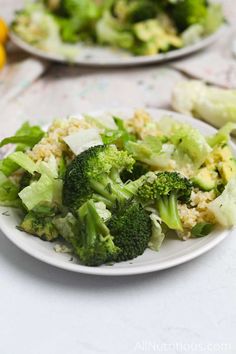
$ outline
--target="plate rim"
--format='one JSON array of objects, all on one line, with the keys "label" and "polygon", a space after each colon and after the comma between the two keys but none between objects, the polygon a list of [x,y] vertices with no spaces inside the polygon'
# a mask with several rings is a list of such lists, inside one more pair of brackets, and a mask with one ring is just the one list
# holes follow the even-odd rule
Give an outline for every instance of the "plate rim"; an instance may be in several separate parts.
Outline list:
[{"label": "plate rim", "polygon": [[[187,262],[194,259],[207,252],[216,246],[226,238],[232,232],[233,228],[223,230],[222,228],[220,232],[207,243],[199,246],[200,247],[184,255],[177,256],[170,260],[166,260],[156,264],[139,265],[139,264],[129,268],[128,263],[126,268],[115,268],[112,266],[94,267],[90,267],[75,263],[66,262],[63,260],[57,259],[44,254],[36,248],[34,249],[26,243],[22,243],[16,236],[15,234],[10,232],[9,227],[6,223],[2,222],[0,224],[0,229],[5,237],[11,241],[15,245],[24,252],[40,261],[64,270],[72,271],[76,273],[107,276],[121,276],[136,275],[150,273],[168,269]],[[159,109],[155,109],[144,109],[151,114],[164,115],[171,115],[181,118],[185,121],[189,119],[191,125],[191,121],[195,121],[202,126],[207,126],[216,131],[218,130],[207,123],[186,115],[168,110]],[[104,109],[88,112],[91,115],[100,115],[110,113],[113,111],[119,111],[128,114],[136,109],[133,107],[131,108],[125,108],[121,109],[117,108]],[[236,146],[232,141],[232,146],[236,152]],[[84,113],[79,113],[77,116],[81,117]],[[0,207],[4,209],[8,207]],[[0,220],[4,220],[1,216]],[[72,116],[76,117],[76,115]]]},{"label": "plate rim", "polygon": [[28,43],[22,39],[15,33],[13,29],[10,29],[9,36],[12,42],[17,46],[27,52],[33,55],[42,59],[66,64],[75,65],[85,66],[90,67],[117,67],[136,66],[148,64],[161,63],[172,60],[181,58],[202,50],[213,44],[221,36],[226,32],[226,28],[228,28],[227,24],[222,24],[215,32],[205,37],[193,44],[184,47],[179,49],[172,50],[166,53],[162,53],[151,56],[134,56],[128,57],[123,60],[117,59],[113,60],[109,59],[94,61],[90,61],[87,59],[81,59],[69,60],[62,56],[52,53],[48,53],[33,46]]}]

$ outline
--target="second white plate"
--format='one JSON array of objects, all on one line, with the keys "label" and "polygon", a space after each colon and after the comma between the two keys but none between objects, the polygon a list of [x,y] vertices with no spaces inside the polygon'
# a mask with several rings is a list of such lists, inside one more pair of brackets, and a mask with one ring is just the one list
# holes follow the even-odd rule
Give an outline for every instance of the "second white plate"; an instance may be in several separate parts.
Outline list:
[{"label": "second white plate", "polygon": [[[132,66],[163,62],[174,59],[177,59],[203,49],[209,46],[222,36],[226,26],[222,26],[218,31],[211,35],[202,39],[198,43],[164,53],[148,56],[135,56],[119,49],[115,50],[108,47],[94,46],[78,45],[79,53],[77,57],[73,59],[73,64],[76,64],[90,66],[99,66],[104,67],[109,66],[113,67],[118,66]],[[45,52],[25,42],[13,32],[11,32],[10,37],[14,44],[33,55],[49,60],[65,63],[69,62],[64,56],[51,52]]]}]

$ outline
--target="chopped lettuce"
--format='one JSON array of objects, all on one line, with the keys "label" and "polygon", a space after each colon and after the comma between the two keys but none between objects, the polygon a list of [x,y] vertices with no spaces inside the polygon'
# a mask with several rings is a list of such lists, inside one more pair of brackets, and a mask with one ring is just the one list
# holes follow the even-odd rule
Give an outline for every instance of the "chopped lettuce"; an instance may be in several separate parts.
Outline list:
[{"label": "chopped lettuce", "polygon": [[223,143],[227,143],[228,142],[230,137],[230,133],[236,130],[236,123],[228,122],[222,128],[217,131],[217,133],[212,136],[209,136],[207,139],[208,142],[211,147],[214,147]]},{"label": "chopped lettuce", "polygon": [[102,145],[103,142],[98,129],[96,128],[90,128],[88,129],[80,129],[79,131],[68,136],[63,139],[69,147],[74,154],[77,155],[81,153],[89,148],[93,146]]},{"label": "chopped lettuce", "polygon": [[28,148],[31,148],[41,140],[45,133],[43,131],[40,126],[30,126],[28,122],[25,122],[17,131],[14,136],[9,137],[4,139],[0,142],[0,147],[2,147],[8,144],[17,144],[16,149],[16,150],[21,151],[23,151]]},{"label": "chopped lettuce", "polygon": [[172,100],[172,105],[175,110],[182,113],[195,116],[202,119],[211,124],[219,128],[220,127],[229,121],[236,122],[236,90],[217,88],[209,86],[200,81],[193,80],[191,81],[186,81],[178,83],[174,89]]},{"label": "chopped lettuce", "polygon": [[66,216],[58,217],[54,219],[53,223],[61,236],[68,242],[70,243],[74,238],[75,240],[75,235],[77,235],[78,231],[78,221],[73,214],[69,212]]},{"label": "chopped lettuce", "polygon": [[36,206],[41,203],[54,203],[61,204],[62,181],[58,179],[52,179],[45,174],[40,177],[38,181],[33,182],[19,193],[19,197],[20,197],[23,203],[27,208],[28,210],[32,210]]},{"label": "chopped lettuce", "polygon": [[9,158],[7,157],[2,160],[0,160],[0,172],[4,173],[5,176],[9,176],[19,168],[19,165]]},{"label": "chopped lettuce", "polygon": [[161,220],[159,216],[155,213],[151,213],[150,216],[150,217],[152,224],[152,232],[151,237],[149,241],[148,246],[149,248],[155,251],[159,251],[163,242],[165,235],[162,230],[161,224]]},{"label": "chopped lettuce", "polygon": [[51,178],[58,178],[58,167],[56,159],[54,156],[55,155],[51,155],[47,162],[45,161],[40,161],[38,164],[37,169],[37,173],[38,171],[41,175],[45,175],[44,174]]},{"label": "chopped lettuce", "polygon": [[208,209],[212,212],[216,219],[219,224],[225,227],[229,227],[236,226],[236,181],[235,177],[233,177],[226,186],[222,194],[210,203],[208,205]]},{"label": "chopped lettuce", "polygon": [[135,159],[144,163],[154,168],[159,169],[166,169],[170,168],[172,164],[172,160],[171,158],[174,151],[174,145],[170,144],[163,144],[161,137],[146,136],[144,140],[142,140],[135,142],[130,141],[126,144],[126,148],[130,154],[134,156]]},{"label": "chopped lettuce", "polygon": [[189,81],[182,81],[178,82],[174,88],[172,95],[172,107],[178,112],[188,115],[194,115],[195,106],[195,102],[199,99],[199,96],[205,95],[206,89],[206,85],[201,81],[196,80],[193,80]]},{"label": "chopped lettuce", "polygon": [[159,123],[160,128],[167,132],[168,132],[170,142],[175,145],[175,146],[180,153],[181,151],[183,155],[187,154],[191,159],[194,165],[198,167],[203,163],[206,157],[212,150],[210,146],[207,142],[205,138],[200,132],[199,130],[185,123],[178,122],[168,117],[162,119]]},{"label": "chopped lettuce", "polygon": [[204,136],[196,129],[186,124],[181,124],[177,126],[171,140],[174,144],[179,149],[190,156],[193,162],[199,167],[204,161],[206,156],[210,153],[211,149],[206,140]]},{"label": "chopped lettuce", "polygon": [[109,129],[113,130],[117,128],[117,127],[112,116],[109,114],[104,114],[94,117],[90,115],[86,114],[84,117],[84,118],[88,123],[93,125],[97,127],[99,129]]},{"label": "chopped lettuce", "polygon": [[0,169],[6,176],[10,176],[14,172],[21,167],[33,174],[35,170],[33,161],[26,155],[22,152],[31,148],[41,140],[45,133],[43,131],[38,125],[32,126],[26,121],[17,131],[14,136],[9,137],[4,139],[0,142],[0,148],[8,144],[16,144],[15,152],[1,160],[0,161]]},{"label": "chopped lettuce", "polygon": [[37,170],[36,164],[35,164],[31,158],[21,151],[18,151],[13,153],[8,156],[8,159],[12,161],[20,167],[32,174]]},{"label": "chopped lettuce", "polygon": [[104,144],[114,144],[118,146],[120,148],[125,148],[127,143],[131,141],[136,141],[136,137],[133,134],[129,133],[125,125],[125,121],[120,118],[115,116],[113,116],[113,121],[115,125],[115,128],[108,128],[104,130],[101,134],[102,140]]}]

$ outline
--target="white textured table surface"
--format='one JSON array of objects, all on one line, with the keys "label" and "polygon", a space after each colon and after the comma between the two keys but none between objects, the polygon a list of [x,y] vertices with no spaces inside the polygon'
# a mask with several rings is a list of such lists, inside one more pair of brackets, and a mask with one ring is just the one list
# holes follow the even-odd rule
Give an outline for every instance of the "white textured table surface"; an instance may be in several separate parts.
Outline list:
[{"label": "white textured table surface", "polygon": [[[16,248],[0,232],[0,354],[94,354],[105,353],[109,354],[156,353],[236,353],[236,233],[234,232],[221,244],[207,254],[193,261],[169,270],[142,276],[113,278],[85,276],[55,269],[32,258]],[[45,122],[52,117],[76,112],[102,108],[106,106],[139,106],[168,107],[174,83],[182,78],[181,74],[167,67],[154,67],[122,71],[101,71],[66,68],[54,66],[39,80],[24,92],[19,98],[8,104],[0,118],[0,135],[9,134],[24,119],[40,122]],[[0,14],[9,18],[13,8],[19,7],[22,1],[0,0]],[[225,0],[226,11],[232,22],[236,19],[234,0]]]}]

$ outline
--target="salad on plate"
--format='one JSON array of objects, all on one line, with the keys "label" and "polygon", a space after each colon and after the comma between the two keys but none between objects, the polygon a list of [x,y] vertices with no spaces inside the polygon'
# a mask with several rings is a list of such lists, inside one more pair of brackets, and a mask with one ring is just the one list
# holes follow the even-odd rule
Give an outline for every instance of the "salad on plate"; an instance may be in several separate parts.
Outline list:
[{"label": "salad on plate", "polygon": [[15,148],[0,163],[0,205],[19,209],[20,222],[17,228],[44,241],[55,242],[55,250],[70,253],[77,257],[80,263],[90,267],[130,260],[142,254],[148,248],[158,252],[164,239],[170,236],[180,240],[205,237],[217,227],[230,228],[236,224],[236,164],[229,137],[230,132],[236,128],[236,124],[228,123],[215,134],[205,137],[195,128],[190,125],[166,116],[157,121],[153,120],[148,112],[138,109],[128,120],[107,113],[100,116],[86,115],[55,120],[47,130],[24,123],[14,136],[3,139],[0,144],[0,148],[11,143]]},{"label": "salad on plate", "polygon": [[221,5],[203,0],[116,0],[105,0],[101,1],[87,0],[39,0],[27,3],[23,9],[17,12],[11,26],[13,32],[25,42],[47,53],[55,53],[71,59],[79,54],[80,49],[77,44],[89,46],[103,46],[115,49],[119,49],[137,56],[150,56],[175,50],[195,43],[215,32],[223,24],[224,20]]}]

